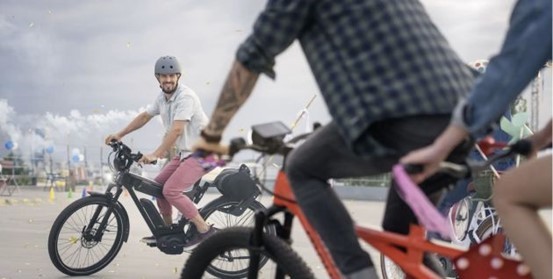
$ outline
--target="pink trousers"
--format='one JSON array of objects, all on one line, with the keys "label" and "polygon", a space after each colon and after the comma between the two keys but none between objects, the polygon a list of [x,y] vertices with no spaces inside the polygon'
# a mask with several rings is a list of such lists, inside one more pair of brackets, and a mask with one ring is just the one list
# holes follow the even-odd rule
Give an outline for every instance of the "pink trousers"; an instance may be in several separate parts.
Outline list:
[{"label": "pink trousers", "polygon": [[198,163],[197,158],[189,157],[180,162],[180,156],[175,156],[161,171],[154,180],[163,185],[163,194],[164,198],[158,198],[157,202],[160,212],[163,216],[172,216],[172,206],[176,207],[188,220],[194,217],[199,213],[194,203],[186,196],[182,192],[191,189],[195,182],[199,180],[205,173],[204,168]]}]

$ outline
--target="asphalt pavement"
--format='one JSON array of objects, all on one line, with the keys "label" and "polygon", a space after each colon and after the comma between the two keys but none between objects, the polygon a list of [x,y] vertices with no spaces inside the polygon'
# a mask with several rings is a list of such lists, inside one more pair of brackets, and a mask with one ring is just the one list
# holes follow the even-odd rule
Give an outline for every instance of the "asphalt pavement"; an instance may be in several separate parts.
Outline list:
[{"label": "asphalt pavement", "polygon": [[[48,255],[47,244],[48,235],[52,224],[57,216],[67,205],[83,196],[81,187],[72,193],[58,191],[52,192],[42,190],[41,187],[23,186],[11,196],[0,196],[0,279],[15,278],[69,278],[64,274],[58,271],[52,264]],[[123,197],[122,202],[130,217],[130,236],[113,262],[100,272],[84,278],[177,278],[189,254],[184,253],[180,255],[167,255],[140,242],[141,237],[152,235],[129,197]],[[356,222],[363,225],[379,226],[382,218],[383,208],[383,201],[374,201],[345,200],[345,204]],[[317,278],[328,278],[322,265],[303,231],[297,225],[293,233],[293,247],[311,267]],[[207,194],[200,205],[206,203],[217,196],[216,194]],[[551,224],[551,211],[546,211],[543,216]],[[265,204],[270,203],[270,197],[264,197],[261,202]],[[376,254],[369,247],[369,251],[377,263]]]}]

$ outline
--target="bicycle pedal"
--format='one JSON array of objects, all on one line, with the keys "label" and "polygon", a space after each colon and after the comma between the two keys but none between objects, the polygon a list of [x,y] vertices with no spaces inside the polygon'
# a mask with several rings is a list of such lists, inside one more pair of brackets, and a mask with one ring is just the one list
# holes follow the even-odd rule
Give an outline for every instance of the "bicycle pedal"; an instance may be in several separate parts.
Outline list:
[{"label": "bicycle pedal", "polygon": [[151,247],[157,247],[157,243],[156,239],[142,239],[139,241]]},{"label": "bicycle pedal", "polygon": [[152,247],[157,247],[157,243],[145,243],[147,246]]}]

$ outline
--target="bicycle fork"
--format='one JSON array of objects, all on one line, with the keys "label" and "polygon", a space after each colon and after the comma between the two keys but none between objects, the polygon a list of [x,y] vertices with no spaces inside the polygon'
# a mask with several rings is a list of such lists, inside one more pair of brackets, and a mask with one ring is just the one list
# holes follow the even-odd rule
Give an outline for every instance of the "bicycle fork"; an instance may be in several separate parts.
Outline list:
[{"label": "bicycle fork", "polygon": [[[248,271],[248,279],[257,279],[258,275],[259,265],[261,258],[260,254],[264,247],[263,239],[264,229],[267,224],[274,225],[276,230],[277,236],[289,243],[290,241],[291,231],[294,215],[286,211],[284,207],[276,206],[272,205],[266,212],[262,211],[255,212],[255,226],[251,238],[250,263]],[[284,211],[284,223],[282,224],[275,220],[271,220],[270,217],[277,213]],[[275,278],[284,278],[285,274],[281,268],[278,265]]]},{"label": "bicycle fork", "polygon": [[104,207],[99,205],[95,210],[95,211],[87,226],[83,228],[82,234],[86,241],[91,241],[100,242],[102,238],[108,222],[110,217],[113,212],[115,203],[118,199],[122,191],[121,189],[118,189],[114,195],[108,192],[104,195],[109,202],[106,211],[100,222],[95,232],[94,230],[94,226],[97,222]]}]

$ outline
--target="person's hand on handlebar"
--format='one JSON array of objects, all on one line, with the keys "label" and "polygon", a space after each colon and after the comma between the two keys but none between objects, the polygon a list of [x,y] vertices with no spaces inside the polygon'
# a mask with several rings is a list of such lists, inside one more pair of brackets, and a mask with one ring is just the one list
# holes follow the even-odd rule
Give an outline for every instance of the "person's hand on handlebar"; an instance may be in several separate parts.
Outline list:
[{"label": "person's hand on handlebar", "polygon": [[200,150],[204,151],[208,153],[212,153],[220,155],[228,155],[229,151],[229,147],[220,143],[211,143],[207,142],[204,138],[200,137],[192,147],[192,150],[195,151]]},{"label": "person's hand on handlebar", "polygon": [[430,145],[423,148],[412,151],[400,159],[401,164],[414,164],[423,165],[423,171],[420,173],[410,175],[412,180],[416,183],[419,183],[431,176],[439,170],[440,163],[444,161],[454,148],[465,139],[468,134],[468,132],[461,127],[453,124],[450,124],[446,130]]},{"label": "person's hand on handlebar", "polygon": [[155,164],[159,158],[154,154],[144,154],[138,161],[139,164]]},{"label": "person's hand on handlebar", "polygon": [[532,158],[537,156],[538,151],[546,147],[551,144],[552,140],[552,120],[550,120],[545,126],[538,131],[532,135],[526,138],[531,144],[532,149],[531,150],[527,157]]},{"label": "person's hand on handlebar", "polygon": [[439,170],[440,163],[445,160],[449,153],[439,148],[435,143],[426,147],[413,151],[409,153],[405,156],[400,159],[401,164],[412,164],[423,165],[423,171],[419,173],[414,174],[410,174],[411,179],[416,183],[420,183],[435,173]]},{"label": "person's hand on handlebar", "polygon": [[109,135],[105,138],[105,144],[108,145],[113,141],[119,142],[119,140],[120,142],[122,138],[123,137],[117,134],[111,134]]}]

